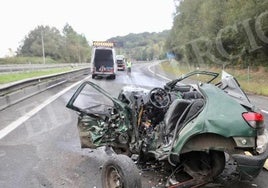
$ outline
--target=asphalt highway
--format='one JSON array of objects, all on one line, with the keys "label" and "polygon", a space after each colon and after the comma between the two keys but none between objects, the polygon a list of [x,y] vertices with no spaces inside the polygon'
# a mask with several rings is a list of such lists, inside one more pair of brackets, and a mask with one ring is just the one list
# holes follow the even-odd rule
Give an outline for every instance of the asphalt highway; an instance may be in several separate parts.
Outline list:
[{"label": "asphalt highway", "polygon": [[[48,90],[10,107],[0,112],[0,187],[7,188],[34,188],[38,187],[53,188],[61,187],[66,188],[80,187],[101,188],[100,172],[103,162],[107,159],[107,155],[103,152],[102,148],[96,150],[84,149],[80,149],[80,144],[77,127],[77,113],[65,107],[69,99],[80,84],[82,79],[93,81],[116,97],[120,90],[120,88],[128,84],[150,88],[162,86],[167,82],[169,75],[160,74],[157,69],[146,64],[134,64],[130,75],[122,71],[118,72],[116,80],[102,79],[97,79],[93,80],[89,75],[81,75],[80,80],[74,80],[52,89]],[[253,187],[266,188],[268,184],[268,172],[264,169],[259,176],[252,182],[246,182],[230,181],[230,176],[223,177],[221,187],[239,187],[248,188]],[[163,187],[161,179],[156,172],[142,174],[143,188]],[[268,113],[268,97],[250,95],[250,100],[263,110],[267,125]],[[220,185],[216,183],[205,186],[216,187]]]}]

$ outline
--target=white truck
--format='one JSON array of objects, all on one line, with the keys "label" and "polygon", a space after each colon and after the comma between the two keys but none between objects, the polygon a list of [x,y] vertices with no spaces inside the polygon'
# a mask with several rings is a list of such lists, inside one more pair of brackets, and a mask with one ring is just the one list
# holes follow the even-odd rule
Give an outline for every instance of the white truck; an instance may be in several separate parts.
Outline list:
[{"label": "white truck", "polygon": [[120,70],[124,71],[126,68],[125,62],[125,58],[124,55],[116,55],[117,70],[119,71]]},{"label": "white truck", "polygon": [[92,55],[91,60],[91,69],[92,77],[93,79],[98,76],[101,77],[110,77],[111,79],[115,79],[116,77],[117,66],[116,59],[116,55],[115,51],[114,44],[113,42],[105,41],[93,41]]}]

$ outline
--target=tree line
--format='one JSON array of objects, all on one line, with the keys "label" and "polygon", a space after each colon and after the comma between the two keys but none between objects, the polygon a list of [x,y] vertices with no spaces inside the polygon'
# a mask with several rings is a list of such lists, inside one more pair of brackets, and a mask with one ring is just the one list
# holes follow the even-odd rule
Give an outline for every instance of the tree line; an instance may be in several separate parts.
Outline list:
[{"label": "tree line", "polygon": [[[20,45],[17,51],[17,57],[43,57],[43,49],[46,57],[58,62],[72,63],[77,62],[90,62],[91,54],[91,46],[84,35],[79,34],[68,24],[66,24],[61,33],[56,27],[42,26],[42,25],[37,27],[28,34],[24,39],[21,46]],[[117,54],[122,54],[129,58],[141,61],[147,60],[158,59],[164,59],[166,55],[164,47],[165,41],[169,33],[169,30],[165,30],[165,31],[157,33],[154,32],[152,33],[147,32],[135,34],[131,33],[125,36],[112,37],[112,38],[106,40],[108,41],[114,42]]]},{"label": "tree line", "polygon": [[268,0],[208,0],[204,1],[190,0],[175,0],[177,3],[173,26],[167,39],[165,45],[166,49],[172,52],[180,62],[198,66],[199,64],[222,65],[232,64],[230,65],[245,67],[250,65],[253,66],[267,66],[268,52]]},{"label": "tree line", "polygon": [[20,45],[17,51],[17,56],[32,57],[43,57],[43,50],[45,56],[50,58],[58,62],[68,62],[72,63],[77,62],[89,62],[90,57],[91,48],[85,36],[76,32],[69,24],[66,24],[61,33],[57,28],[53,27],[45,26],[38,26],[27,35],[23,41],[21,47]]},{"label": "tree line", "polygon": [[[159,33],[153,32],[151,33],[147,32],[135,34],[131,33],[125,36],[121,36],[113,37],[107,40],[115,43],[117,53],[136,60],[143,60],[163,59],[167,58],[167,54],[171,54],[182,63],[187,63],[196,66],[201,64],[218,65],[222,66],[231,65],[243,67],[252,66],[267,66],[268,52],[268,0],[262,0],[174,0],[176,3],[176,10],[174,14],[172,28]],[[49,57],[58,62],[89,62],[91,57],[91,48],[85,36],[76,32],[69,24],[66,24],[61,33],[57,28],[46,26],[39,26],[30,32],[24,39],[22,44],[17,51],[17,56],[21,56],[42,57],[42,38],[45,50],[45,56]]]}]

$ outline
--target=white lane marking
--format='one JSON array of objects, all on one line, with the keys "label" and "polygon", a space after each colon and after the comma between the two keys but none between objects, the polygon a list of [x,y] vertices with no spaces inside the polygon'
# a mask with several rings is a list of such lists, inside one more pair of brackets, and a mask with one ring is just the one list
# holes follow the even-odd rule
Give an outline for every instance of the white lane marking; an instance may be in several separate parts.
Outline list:
[{"label": "white lane marking", "polygon": [[150,65],[148,68],[148,69],[152,74],[157,75],[157,76],[169,81],[170,81],[172,80],[160,74],[156,73],[150,69],[152,68],[152,67],[156,65],[157,64],[152,64],[154,65]]},{"label": "white lane marking", "polygon": [[[160,77],[169,81],[170,81],[172,80],[160,74],[158,74],[151,70],[153,69],[151,69],[154,65],[155,67],[157,63],[154,64],[149,66],[148,69],[151,73]],[[262,110],[261,109],[262,112],[268,114],[268,111]]]},{"label": "white lane marking", "polygon": [[268,114],[268,111],[262,110],[261,109],[262,112]]},{"label": "white lane marking", "polygon": [[77,82],[66,88],[55,95],[49,98],[38,106],[33,109],[27,113],[23,116],[14,121],[7,126],[1,130],[0,131],[0,140],[6,136],[11,132],[14,130],[30,118],[41,110],[49,104],[51,103],[59,97],[74,87],[78,85],[82,82],[86,80],[92,76],[89,76],[85,78],[84,79]]}]

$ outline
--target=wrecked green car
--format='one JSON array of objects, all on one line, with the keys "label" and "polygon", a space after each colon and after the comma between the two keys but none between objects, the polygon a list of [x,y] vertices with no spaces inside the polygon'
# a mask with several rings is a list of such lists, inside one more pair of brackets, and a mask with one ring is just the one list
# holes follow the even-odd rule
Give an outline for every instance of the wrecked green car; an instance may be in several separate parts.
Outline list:
[{"label": "wrecked green car", "polygon": [[[218,80],[218,73],[203,71],[194,71],[167,83],[162,87],[149,89],[126,86],[122,88],[117,97],[112,96],[97,85],[89,81],[83,83],[77,90],[68,102],[67,107],[79,112],[78,126],[82,148],[95,148],[105,146],[107,151],[112,153],[111,159],[106,162],[102,170],[102,179],[103,187],[141,187],[141,182],[136,165],[152,162],[163,165],[170,174],[166,183],[166,187],[189,187],[209,182],[223,172],[227,161],[226,155],[237,163],[237,171],[241,180],[252,180],[259,174],[268,155],[267,149],[268,135],[265,128],[263,115],[249,100],[234,77],[223,71],[222,78]],[[186,172],[190,178],[184,181],[176,180],[176,173]],[[253,155],[245,155],[246,151]]]}]

